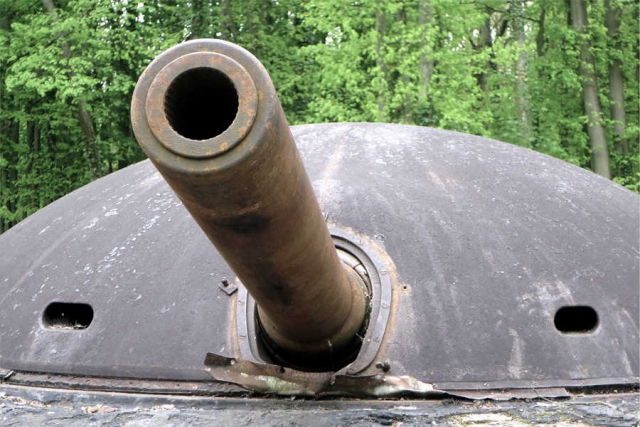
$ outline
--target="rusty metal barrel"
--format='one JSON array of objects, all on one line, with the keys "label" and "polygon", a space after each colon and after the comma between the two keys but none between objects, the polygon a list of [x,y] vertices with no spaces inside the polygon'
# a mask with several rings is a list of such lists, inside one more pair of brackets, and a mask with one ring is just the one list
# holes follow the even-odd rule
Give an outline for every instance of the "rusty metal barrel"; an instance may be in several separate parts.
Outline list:
[{"label": "rusty metal barrel", "polygon": [[262,64],[246,50],[225,41],[204,39],[184,43],[168,50],[156,58],[141,75],[133,95],[131,115],[134,133],[143,150],[256,301],[263,340],[273,353],[295,364],[312,369],[324,360],[351,351],[363,325],[367,303],[363,280],[351,269],[343,266],[338,256],[294,141],[271,79]]}]

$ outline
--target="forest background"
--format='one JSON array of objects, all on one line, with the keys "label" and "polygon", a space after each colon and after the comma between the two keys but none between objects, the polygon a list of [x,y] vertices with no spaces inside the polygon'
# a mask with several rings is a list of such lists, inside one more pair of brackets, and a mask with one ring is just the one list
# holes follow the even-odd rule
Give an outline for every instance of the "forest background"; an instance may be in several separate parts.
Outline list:
[{"label": "forest background", "polygon": [[134,139],[129,119],[129,105],[136,80],[148,63],[163,50],[187,39],[214,37],[238,43],[256,55],[269,70],[290,124],[355,121],[404,123],[449,129],[493,138],[539,151],[591,170],[635,191],[639,190],[638,149],[639,64],[638,55],[639,8],[637,0],[310,0],[0,0],[0,233],[61,196],[97,178],[145,158]]}]

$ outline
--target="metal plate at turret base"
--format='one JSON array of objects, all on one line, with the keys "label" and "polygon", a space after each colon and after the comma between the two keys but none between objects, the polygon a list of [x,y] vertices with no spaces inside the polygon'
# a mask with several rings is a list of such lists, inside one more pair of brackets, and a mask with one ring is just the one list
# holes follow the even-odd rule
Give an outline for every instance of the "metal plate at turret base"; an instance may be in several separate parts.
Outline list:
[{"label": "metal plate at turret base", "polygon": [[[293,135],[327,221],[374,244],[392,267],[387,272],[392,288],[388,320],[377,354],[357,376],[409,378],[438,390],[519,389],[637,384],[639,372],[639,285],[638,258],[639,196],[588,171],[529,150],[488,139],[442,130],[386,124],[329,124],[292,127]],[[150,163],[145,161],[96,181],[51,204],[0,236],[0,368],[10,371],[111,378],[206,382],[214,381],[202,369],[207,352],[229,358],[240,357],[236,325],[238,292],[227,293],[219,286],[224,278],[235,285],[233,274]],[[81,304],[92,308],[92,319],[78,315]],[[51,309],[52,302],[65,304]]]},{"label": "metal plate at turret base", "polygon": [[586,395],[570,399],[552,400],[542,397],[536,400],[494,401],[359,400],[344,399],[322,400],[221,397],[212,398],[122,394],[27,388],[6,387],[7,394],[0,392],[0,424],[4,425],[84,427],[88,425],[167,426],[231,425],[236,426],[304,426],[308,427],[341,426],[448,426],[452,427],[475,426],[573,426],[577,427],[610,426],[632,427],[637,425],[638,394],[623,393],[601,396]]}]

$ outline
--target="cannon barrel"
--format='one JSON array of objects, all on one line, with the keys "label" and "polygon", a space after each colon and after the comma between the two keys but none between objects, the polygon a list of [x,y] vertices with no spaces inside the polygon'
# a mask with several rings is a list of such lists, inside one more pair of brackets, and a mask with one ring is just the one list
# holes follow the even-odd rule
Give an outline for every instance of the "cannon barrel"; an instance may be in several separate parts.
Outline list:
[{"label": "cannon barrel", "polygon": [[363,281],[353,270],[342,265],[306,173],[270,77],[260,62],[247,51],[233,44],[218,40],[196,40],[179,45],[158,56],[141,75],[134,92],[131,115],[134,132],[139,144],[255,300],[264,341],[273,352],[296,364],[311,367],[319,361],[352,351],[364,322],[367,302]]}]

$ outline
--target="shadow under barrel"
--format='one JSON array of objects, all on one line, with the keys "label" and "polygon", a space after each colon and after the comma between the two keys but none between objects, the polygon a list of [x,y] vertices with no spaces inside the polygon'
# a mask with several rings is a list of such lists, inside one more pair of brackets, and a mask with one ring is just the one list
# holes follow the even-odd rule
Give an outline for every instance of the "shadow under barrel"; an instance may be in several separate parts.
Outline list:
[{"label": "shadow under barrel", "polygon": [[367,302],[363,282],[354,270],[344,267],[339,259],[269,75],[259,61],[244,49],[225,41],[204,39],[184,43],[168,50],[156,58],[141,75],[133,95],[131,117],[135,135],[142,148],[193,217],[256,301],[262,341],[268,350],[294,365],[311,370],[319,369],[328,360],[341,360],[358,350],[358,333],[363,326]]}]

